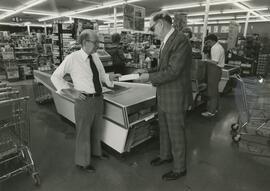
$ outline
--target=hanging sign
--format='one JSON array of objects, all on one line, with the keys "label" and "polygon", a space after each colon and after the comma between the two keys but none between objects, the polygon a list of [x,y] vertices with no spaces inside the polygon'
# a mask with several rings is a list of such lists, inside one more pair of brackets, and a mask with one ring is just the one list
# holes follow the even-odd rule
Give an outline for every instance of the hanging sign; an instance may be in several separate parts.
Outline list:
[{"label": "hanging sign", "polygon": [[237,44],[237,40],[239,29],[239,24],[233,21],[231,23],[230,21],[229,29],[228,38],[227,42],[228,44],[227,48],[228,50],[234,48],[235,48],[236,42]]},{"label": "hanging sign", "polygon": [[129,4],[124,4],[126,5],[123,5],[124,14],[123,15],[123,27],[127,29],[142,31],[144,30],[144,24],[145,12],[145,8]]}]

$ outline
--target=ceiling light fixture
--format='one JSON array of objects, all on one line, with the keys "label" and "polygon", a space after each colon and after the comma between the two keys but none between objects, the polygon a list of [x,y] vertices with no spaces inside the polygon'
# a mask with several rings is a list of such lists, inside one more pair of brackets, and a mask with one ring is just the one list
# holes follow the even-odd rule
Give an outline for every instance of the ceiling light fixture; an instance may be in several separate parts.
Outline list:
[{"label": "ceiling light fixture", "polygon": [[258,13],[257,12],[252,10],[249,6],[241,2],[242,3],[236,2],[233,3],[233,4],[238,7],[242,9],[247,11],[248,12],[252,13],[254,15],[259,17],[263,20],[269,20],[267,18],[262,16]]},{"label": "ceiling light fixture", "polygon": [[53,12],[46,12],[32,11],[23,11],[24,14],[38,15],[49,16],[56,15],[54,16],[59,15]]},{"label": "ceiling light fixture", "polygon": [[0,8],[0,11],[6,12],[13,11],[15,10],[3,8]]},{"label": "ceiling light fixture", "polygon": [[109,22],[114,22],[112,21],[114,20],[105,18],[99,17],[85,16],[75,15],[69,16],[72,18],[82,19],[89,20],[99,20]]},{"label": "ceiling light fixture", "polygon": [[0,20],[15,14],[34,6],[44,2],[48,0],[33,0],[31,1],[30,1],[17,8],[13,11],[10,11],[0,15]]},{"label": "ceiling light fixture", "polygon": [[85,8],[72,11],[64,12],[58,15],[59,16],[46,17],[39,19],[40,23],[42,21],[51,20],[59,17],[70,16],[81,13],[88,12],[92,11],[106,8],[113,7],[120,5],[122,5],[128,3],[132,3],[140,1],[143,1],[141,0],[116,0],[118,1],[113,1],[106,3],[101,4],[103,5],[98,5],[87,7]]},{"label": "ceiling light fixture", "polygon": [[[114,23],[114,21],[110,22],[106,21],[106,22],[103,23],[105,24],[109,24]],[[123,23],[123,20],[117,20],[116,23]]]},{"label": "ceiling light fixture", "polygon": [[0,25],[4,25],[15,26],[22,26],[22,24],[18,23],[12,23],[4,22],[0,22]]},{"label": "ceiling light fixture", "polygon": [[[212,21],[207,23],[210,25],[223,24],[228,24],[232,22],[230,21]],[[249,23],[253,23],[264,22],[270,22],[269,20],[265,20],[253,19],[255,20],[250,20]],[[201,21],[195,22],[192,21],[188,22],[189,27],[191,25],[202,25],[205,23],[203,22],[199,22]],[[234,20],[234,22],[241,24],[246,22],[246,20]]]},{"label": "ceiling light fixture", "polygon": [[[166,6],[162,8],[163,11],[174,10],[183,9],[187,9],[191,8],[200,7],[206,6],[206,3],[205,2],[201,3],[200,1],[200,3],[184,4],[173,5],[171,6]],[[209,4],[212,5],[218,5],[229,4],[237,2],[241,2],[248,1],[250,0],[227,0],[223,1],[214,1]]]},{"label": "ceiling light fixture", "polygon": [[[248,12],[248,10],[238,9],[234,10],[229,10],[215,11],[211,11],[210,10],[209,15],[213,15],[228,14],[239,13],[243,13]],[[199,13],[194,13],[186,15],[189,17],[195,17],[204,16],[205,14],[205,12],[197,12]],[[253,8],[250,10],[255,11],[265,11],[269,9],[265,7],[261,8]]]}]

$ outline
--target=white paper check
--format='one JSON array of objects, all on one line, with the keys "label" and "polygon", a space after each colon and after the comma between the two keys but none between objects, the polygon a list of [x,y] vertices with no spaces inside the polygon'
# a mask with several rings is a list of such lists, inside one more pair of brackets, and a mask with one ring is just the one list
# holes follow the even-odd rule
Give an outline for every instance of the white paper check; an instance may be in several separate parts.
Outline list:
[{"label": "white paper check", "polygon": [[126,75],[122,75],[120,78],[119,76],[119,81],[126,81],[139,79],[139,74],[130,74]]}]

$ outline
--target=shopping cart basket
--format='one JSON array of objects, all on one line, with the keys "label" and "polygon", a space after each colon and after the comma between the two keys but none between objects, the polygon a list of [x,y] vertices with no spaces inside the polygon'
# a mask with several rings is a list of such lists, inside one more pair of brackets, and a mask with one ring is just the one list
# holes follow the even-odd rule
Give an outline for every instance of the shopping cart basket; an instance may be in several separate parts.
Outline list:
[{"label": "shopping cart basket", "polygon": [[253,136],[257,136],[270,137],[270,119],[267,113],[269,110],[270,102],[269,98],[270,94],[270,86],[267,84],[260,83],[255,79],[243,79],[238,75],[234,76],[234,78],[236,80],[235,97],[235,102],[237,107],[238,113],[238,117],[237,122],[231,125],[232,134],[232,138],[234,142],[239,142],[244,135]]},{"label": "shopping cart basket", "polygon": [[9,99],[14,99],[19,97],[19,91],[15,90],[14,91],[2,92],[0,92],[0,101],[6,100]]},{"label": "shopping cart basket", "polygon": [[8,85],[5,83],[0,82],[0,88],[4,88]]},{"label": "shopping cart basket", "polygon": [[12,87],[3,87],[1,88],[0,86],[0,92],[3,92],[12,91]]},{"label": "shopping cart basket", "polygon": [[[39,174],[36,169],[29,147],[30,145],[30,126],[28,112],[28,97],[21,97],[9,99],[5,99],[3,98],[0,102],[0,182],[6,180],[11,177],[23,172],[27,172],[32,175],[35,185],[40,185],[40,179]],[[16,93],[10,95],[11,97],[16,95]]]},{"label": "shopping cart basket", "polygon": [[38,81],[33,80],[33,89],[35,100],[36,102],[40,104],[48,102],[53,100],[51,93],[52,92],[41,83],[37,82]]}]

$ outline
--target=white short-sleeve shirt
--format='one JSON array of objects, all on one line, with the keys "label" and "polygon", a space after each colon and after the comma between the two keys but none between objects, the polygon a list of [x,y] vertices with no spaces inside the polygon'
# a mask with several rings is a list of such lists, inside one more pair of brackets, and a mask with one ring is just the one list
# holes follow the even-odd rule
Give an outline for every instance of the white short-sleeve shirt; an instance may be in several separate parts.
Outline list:
[{"label": "white short-sleeve shirt", "polygon": [[215,61],[219,67],[223,68],[225,64],[225,53],[223,48],[218,42],[212,46],[211,51],[211,60]]}]

